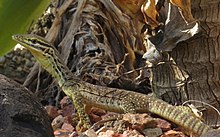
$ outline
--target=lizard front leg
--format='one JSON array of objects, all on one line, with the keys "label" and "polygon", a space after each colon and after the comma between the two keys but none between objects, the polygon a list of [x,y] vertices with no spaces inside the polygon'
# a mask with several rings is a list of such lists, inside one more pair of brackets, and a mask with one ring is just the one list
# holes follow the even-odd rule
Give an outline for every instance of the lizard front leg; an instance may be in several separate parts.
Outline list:
[{"label": "lizard front leg", "polygon": [[90,119],[89,118],[85,111],[85,108],[84,107],[82,95],[81,96],[80,92],[74,92],[72,95],[72,100],[75,107],[77,111],[77,113],[80,119],[79,124],[78,122],[76,129],[77,127],[77,131],[83,131],[91,127]]}]

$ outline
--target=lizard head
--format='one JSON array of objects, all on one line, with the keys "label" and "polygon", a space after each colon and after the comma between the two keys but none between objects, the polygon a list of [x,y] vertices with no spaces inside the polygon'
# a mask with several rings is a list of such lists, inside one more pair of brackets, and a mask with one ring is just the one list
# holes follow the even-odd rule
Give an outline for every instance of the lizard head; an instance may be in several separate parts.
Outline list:
[{"label": "lizard head", "polygon": [[17,34],[12,36],[12,38],[20,44],[29,50],[36,59],[42,66],[44,68],[49,72],[51,73],[54,72],[53,67],[58,65],[56,64],[61,61],[58,59],[58,55],[57,51],[52,45],[52,44],[47,41],[43,38],[39,36],[31,34]]}]

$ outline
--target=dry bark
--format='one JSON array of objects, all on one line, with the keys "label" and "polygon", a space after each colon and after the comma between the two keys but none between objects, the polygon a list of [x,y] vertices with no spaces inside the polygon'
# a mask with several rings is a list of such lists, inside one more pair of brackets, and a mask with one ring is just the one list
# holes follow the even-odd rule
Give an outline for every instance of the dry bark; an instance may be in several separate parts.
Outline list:
[{"label": "dry bark", "polygon": [[[163,51],[169,51],[167,56],[165,62],[158,65],[152,69],[152,87],[154,91],[158,96],[165,100],[174,104],[178,103],[182,103],[187,100],[193,100],[202,101],[210,104],[220,110],[220,62],[219,64],[220,56],[220,42],[220,36],[219,38],[220,30],[220,15],[219,8],[220,0],[199,0],[197,1],[191,1],[192,13],[194,17],[199,23],[200,31],[197,35],[193,35],[187,39],[179,40],[185,35],[178,35],[178,32],[175,30],[181,30],[182,25],[180,24],[184,22],[177,19],[172,22],[173,26],[177,26],[173,28],[167,24],[165,26],[165,32],[163,41],[161,45],[156,45]],[[200,103],[196,103],[192,102],[196,107],[200,106],[204,108],[208,108],[208,113],[204,112],[205,117],[209,117],[209,121],[213,121],[209,124],[217,124],[214,122],[219,121],[218,114],[211,109],[206,105]],[[168,34],[166,31],[167,30],[171,30]],[[175,15],[172,11],[171,16]]]},{"label": "dry bark", "polygon": [[[60,34],[59,39],[61,40],[58,46],[60,49],[62,58],[63,58],[71,70],[75,71],[75,75],[77,75],[85,80],[87,80],[92,83],[101,85],[105,86],[108,85],[135,90],[140,90],[143,92],[150,91],[146,89],[149,86],[138,86],[144,82],[146,83],[147,79],[146,75],[142,82],[138,78],[139,72],[134,72],[129,75],[123,75],[124,73],[135,69],[144,65],[144,61],[137,62],[136,59],[142,57],[138,54],[145,52],[145,47],[141,44],[142,40],[140,34],[140,28],[138,24],[134,24],[130,19],[130,17],[123,13],[115,6],[113,2],[109,1],[94,1],[82,0],[80,1],[76,1],[72,8],[72,14],[66,23],[63,18],[62,23],[63,28],[59,29],[63,31]],[[133,82],[136,77],[137,81]],[[130,87],[126,86],[130,84]]]},{"label": "dry bark", "polygon": [[[61,57],[74,74],[86,81],[95,84],[120,88],[128,89],[144,93],[149,92],[149,80],[147,71],[140,68],[145,65],[144,60],[141,59],[142,55],[145,51],[141,34],[141,29],[144,23],[139,21],[141,17],[133,21],[131,16],[129,16],[121,11],[112,1],[98,0],[74,0],[68,8],[63,10],[65,11],[60,16],[60,7],[66,3],[64,0],[59,0],[57,11],[57,15],[54,22],[55,22],[46,37],[50,41],[57,47],[61,54]],[[38,83],[38,93],[43,93],[40,91],[54,91],[50,94],[56,93],[53,83],[43,70],[39,73],[37,64],[34,68],[25,83],[25,86],[32,88],[37,86],[37,77],[41,79]],[[137,15],[139,15],[140,11],[132,11]],[[51,86],[47,85],[51,82]]]}]

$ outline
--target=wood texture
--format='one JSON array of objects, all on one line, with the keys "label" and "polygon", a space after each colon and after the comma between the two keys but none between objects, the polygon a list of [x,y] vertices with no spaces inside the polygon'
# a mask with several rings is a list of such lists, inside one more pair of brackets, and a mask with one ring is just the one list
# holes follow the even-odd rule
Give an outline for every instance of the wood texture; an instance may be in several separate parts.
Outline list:
[{"label": "wood texture", "polygon": [[[169,102],[175,103],[177,102],[181,103],[189,99],[192,100],[197,100],[201,101],[206,102],[214,106],[218,109],[220,109],[220,12],[219,10],[220,0],[197,0],[191,1],[192,11],[194,18],[200,21],[200,25],[203,31],[198,35],[193,37],[192,38],[180,43],[174,48],[170,54],[170,57],[173,61],[168,62],[164,64],[159,65],[153,69],[153,73],[152,82],[153,88],[157,95]],[[209,115],[204,115],[212,117],[206,119],[213,121],[209,124],[216,124],[212,122],[219,121],[217,113],[209,111]],[[199,103],[194,105],[199,106],[207,107]]]}]

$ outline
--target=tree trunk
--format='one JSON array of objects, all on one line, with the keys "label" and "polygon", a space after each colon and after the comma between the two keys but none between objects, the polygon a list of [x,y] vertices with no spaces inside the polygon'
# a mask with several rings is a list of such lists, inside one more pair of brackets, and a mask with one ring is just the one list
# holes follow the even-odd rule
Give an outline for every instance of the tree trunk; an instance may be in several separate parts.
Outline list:
[{"label": "tree trunk", "polygon": [[[193,0],[191,4],[192,6],[192,11],[194,18],[199,20],[201,27],[203,30],[202,35],[195,36],[183,42],[178,43],[176,47],[171,51],[169,55],[169,59],[172,58],[172,61],[161,64],[156,67],[152,69],[152,86],[155,93],[160,97],[168,102],[177,103],[177,102],[182,103],[187,100],[193,100],[205,102],[210,104],[220,110],[220,34],[220,14],[219,10],[220,0]],[[214,122],[219,121],[217,113],[212,113],[211,117],[209,112],[209,115]],[[206,108],[209,106],[199,103],[191,102],[198,106],[202,106]]]}]

